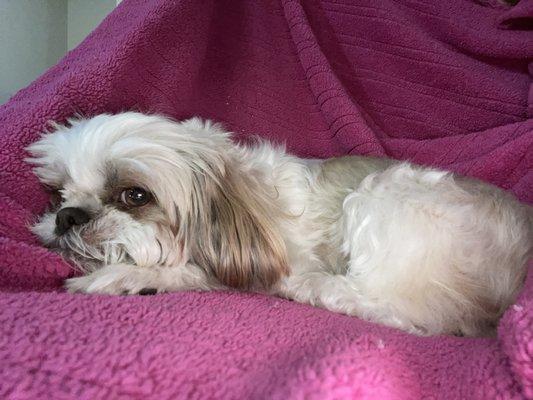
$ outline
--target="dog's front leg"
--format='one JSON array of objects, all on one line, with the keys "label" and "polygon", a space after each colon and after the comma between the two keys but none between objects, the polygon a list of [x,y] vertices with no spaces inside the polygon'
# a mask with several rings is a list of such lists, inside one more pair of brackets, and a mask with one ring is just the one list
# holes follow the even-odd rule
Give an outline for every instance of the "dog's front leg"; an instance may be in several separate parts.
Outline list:
[{"label": "dog's front leg", "polygon": [[105,266],[88,275],[66,280],[65,285],[69,292],[95,293],[120,295],[127,294],[154,294],[160,292],[166,292],[186,290],[206,290],[219,289],[219,285],[207,276],[203,270],[192,264],[187,264],[173,267],[161,266],[141,267],[129,264],[115,264]]}]

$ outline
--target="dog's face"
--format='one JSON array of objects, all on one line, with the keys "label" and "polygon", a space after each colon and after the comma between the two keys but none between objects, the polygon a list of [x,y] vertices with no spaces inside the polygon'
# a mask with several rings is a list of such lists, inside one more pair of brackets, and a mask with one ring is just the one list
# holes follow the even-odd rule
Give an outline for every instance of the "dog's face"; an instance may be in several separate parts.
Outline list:
[{"label": "dog's face", "polygon": [[[141,266],[179,262],[179,258],[183,257],[175,230],[177,225],[177,206],[185,207],[193,179],[192,168],[217,168],[217,162],[209,152],[210,140],[206,134],[200,135],[204,127],[198,120],[179,125],[157,117],[129,113],[117,116],[101,115],[89,120],[71,121],[71,127],[59,127],[28,148],[33,157],[29,161],[37,165],[35,173],[51,192],[52,207],[32,229],[48,245],[63,250],[83,268],[97,264],[126,262]],[[200,157],[203,149],[205,158],[193,161],[188,152]],[[206,161],[214,165],[193,165]]]},{"label": "dog's face", "polygon": [[[159,117],[126,112],[115,116],[101,115],[88,120],[70,121],[70,127],[55,126],[55,131],[44,136],[27,149],[32,156],[28,161],[35,165],[35,173],[51,192],[51,208],[32,229],[46,245],[63,253],[87,272],[105,264],[126,263],[139,266],[164,265],[175,266],[188,262],[196,262],[228,285],[242,287],[250,285],[256,277],[266,286],[276,281],[286,268],[284,245],[268,221],[268,212],[261,204],[261,190],[251,182],[242,182],[232,170],[231,141],[217,126],[194,119],[178,123]],[[265,264],[260,274],[257,270],[260,263]]]}]

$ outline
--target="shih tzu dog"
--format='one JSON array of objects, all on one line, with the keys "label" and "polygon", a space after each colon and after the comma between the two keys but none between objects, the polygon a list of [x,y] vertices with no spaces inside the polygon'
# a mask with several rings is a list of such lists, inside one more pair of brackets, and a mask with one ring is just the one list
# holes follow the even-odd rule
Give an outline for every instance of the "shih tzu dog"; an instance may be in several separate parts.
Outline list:
[{"label": "shih tzu dog", "polygon": [[53,206],[32,228],[48,248],[55,249],[78,266],[85,275],[67,280],[66,286],[72,292],[123,294],[237,288],[273,294],[424,335],[442,334],[483,335],[490,333],[503,311],[512,303],[523,282],[532,248],[531,209],[497,187],[446,172],[387,159],[352,156],[325,160],[306,160],[287,154],[283,148],[259,140],[253,145],[237,145],[220,126],[197,118],[178,123],[158,116],[130,112],[116,115],[100,115],[90,119],[70,120],[68,126],[58,126],[28,148],[38,177],[52,192]]}]

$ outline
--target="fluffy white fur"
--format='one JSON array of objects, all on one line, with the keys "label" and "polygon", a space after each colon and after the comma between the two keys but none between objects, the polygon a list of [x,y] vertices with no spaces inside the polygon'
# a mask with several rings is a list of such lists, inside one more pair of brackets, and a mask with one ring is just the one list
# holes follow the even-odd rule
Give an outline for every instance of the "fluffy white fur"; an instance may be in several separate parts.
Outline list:
[{"label": "fluffy white fur", "polygon": [[[178,123],[159,116],[125,113],[70,121],[68,126],[57,126],[29,148],[37,176],[48,187],[61,193],[60,205],[49,210],[32,229],[44,242],[70,259],[87,275],[67,280],[68,290],[91,293],[135,294],[148,287],[160,292],[196,289],[206,290],[233,287],[267,292],[421,334],[449,334],[482,335],[489,333],[506,307],[512,303],[524,279],[532,245],[530,209],[496,187],[449,173],[385,159],[349,157],[327,160],[303,160],[286,153],[284,149],[259,140],[254,146],[236,145],[220,126],[194,119]],[[68,206],[85,210],[92,217],[87,224],[73,226],[65,235],[54,234],[57,211]],[[126,187],[142,187],[154,195],[152,202],[137,209],[124,208],[116,194]]]}]

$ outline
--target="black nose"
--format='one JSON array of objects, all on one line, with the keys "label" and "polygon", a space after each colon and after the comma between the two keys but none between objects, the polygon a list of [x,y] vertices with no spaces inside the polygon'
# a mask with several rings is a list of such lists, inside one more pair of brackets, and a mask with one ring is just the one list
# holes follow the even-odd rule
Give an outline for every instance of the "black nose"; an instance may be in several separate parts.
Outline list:
[{"label": "black nose", "polygon": [[72,226],[77,225],[81,225],[87,223],[90,219],[88,213],[82,209],[78,208],[71,207],[67,207],[62,209],[57,213],[56,220],[56,234],[61,235],[68,231]]}]

